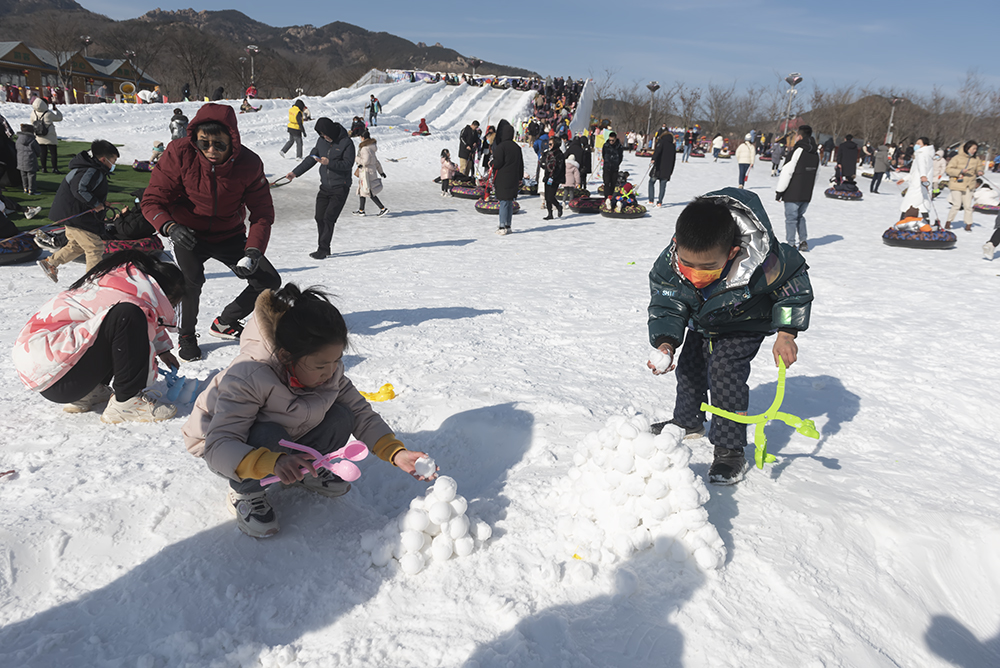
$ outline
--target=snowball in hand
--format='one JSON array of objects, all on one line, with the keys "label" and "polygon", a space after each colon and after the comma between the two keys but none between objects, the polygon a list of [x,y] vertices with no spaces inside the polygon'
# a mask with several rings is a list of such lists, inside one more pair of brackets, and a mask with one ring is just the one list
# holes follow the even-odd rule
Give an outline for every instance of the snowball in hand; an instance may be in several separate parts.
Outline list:
[{"label": "snowball in hand", "polygon": [[414,464],[416,472],[418,476],[426,478],[434,475],[437,469],[436,464],[433,458],[426,456],[418,459]]},{"label": "snowball in hand", "polygon": [[658,372],[666,372],[669,368],[672,361],[672,356],[665,354],[658,349],[655,349],[650,353],[649,360]]}]

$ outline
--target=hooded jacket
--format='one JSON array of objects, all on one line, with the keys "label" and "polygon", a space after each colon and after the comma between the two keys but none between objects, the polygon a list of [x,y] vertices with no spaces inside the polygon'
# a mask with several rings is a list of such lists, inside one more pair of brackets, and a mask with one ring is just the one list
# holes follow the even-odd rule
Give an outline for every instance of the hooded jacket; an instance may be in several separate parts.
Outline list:
[{"label": "hooded jacket", "polygon": [[[297,178],[318,164],[320,168],[321,191],[332,192],[335,188],[348,187],[352,184],[352,171],[356,156],[355,146],[346,129],[338,123],[323,116],[316,121],[315,130],[319,136],[316,144],[310,153],[293,171]],[[330,161],[328,165],[321,165],[312,156],[325,157]],[[329,143],[322,135],[328,135],[333,141]]]},{"label": "hooded jacket", "polygon": [[799,203],[811,201],[819,162],[818,148],[813,138],[809,137],[796,142],[790,155],[781,169],[776,191],[782,201]]},{"label": "hooded jacket", "polygon": [[889,147],[883,144],[876,149],[874,153],[873,169],[875,173],[885,173],[889,171]]},{"label": "hooded jacket", "polygon": [[841,168],[841,173],[844,178],[854,178],[856,174],[857,164],[859,156],[859,146],[851,139],[844,142],[838,147],[837,163]]},{"label": "hooded jacket", "polygon": [[71,159],[68,172],[58,188],[49,213],[50,218],[57,221],[74,216],[78,216],[64,222],[65,226],[80,229],[102,237],[104,230],[103,218],[99,218],[97,213],[82,213],[106,201],[108,193],[107,167],[88,152],[83,151]]},{"label": "hooded jacket", "polygon": [[514,127],[504,118],[497,124],[495,142],[492,148],[493,168],[495,173],[494,182],[494,191],[498,200],[503,201],[515,200],[524,174],[524,167],[522,149],[514,140]]},{"label": "hooded jacket", "polygon": [[479,139],[475,129],[470,124],[464,127],[460,134],[459,159],[469,159],[474,157],[475,152]]},{"label": "hooded jacket", "polygon": [[[187,127],[187,136],[170,142],[153,172],[141,203],[143,215],[160,233],[166,223],[172,221],[191,229],[199,239],[214,243],[246,233],[246,247],[265,253],[274,219],[274,210],[269,185],[264,174],[262,161],[253,151],[241,145],[235,109],[227,105],[204,104]],[[218,121],[228,129],[232,144],[232,154],[224,164],[211,164],[194,143],[197,126],[208,121]],[[244,222],[249,211],[249,233]]]},{"label": "hooded jacket", "polygon": [[665,181],[669,181],[674,170],[676,160],[675,141],[673,135],[668,132],[661,135],[656,139],[656,143],[652,159],[653,166],[652,171],[652,178]]},{"label": "hooded jacket", "polygon": [[623,159],[623,148],[621,142],[617,141],[612,144],[609,140],[602,146],[602,155],[606,169],[617,171],[620,166]]},{"label": "hooded jacket", "polygon": [[46,135],[36,135],[36,139],[40,145],[58,145],[58,138],[56,128],[54,124],[63,120],[63,116],[60,111],[50,109],[49,105],[40,97],[36,97],[32,103],[32,111],[30,115],[30,121],[32,124],[37,120],[42,120],[48,127],[48,131]]},{"label": "hooded jacket", "polygon": [[930,145],[915,148],[908,178],[908,184],[904,194],[900,209],[902,213],[912,207],[917,208],[922,213],[930,211],[931,204],[929,191],[922,186],[922,177],[931,181],[933,176],[933,165],[934,147]]},{"label": "hooded jacket", "polygon": [[41,155],[42,150],[33,133],[23,132],[19,132],[17,136],[16,146],[17,162],[17,169],[22,172],[35,173],[38,169],[38,162],[37,158]]},{"label": "hooded jacket", "polygon": [[[334,403],[340,404],[350,411],[354,419],[353,434],[383,460],[389,461],[403,446],[392,438],[392,430],[361,395],[344,373],[343,361],[339,362],[333,375],[326,383],[314,388],[291,387],[288,369],[275,358],[274,334],[281,312],[272,291],[265,289],[257,299],[254,313],[240,337],[240,353],[225,370],[216,375],[196,400],[190,416],[182,430],[185,446],[191,454],[204,459],[211,470],[231,479],[240,480],[236,470],[247,456],[256,453],[263,455],[246,444],[250,429],[256,421],[273,423],[285,429],[293,441],[318,426]],[[276,453],[272,453],[270,464],[272,468]]]},{"label": "hooded jacket", "polygon": [[803,331],[807,329],[813,295],[804,257],[788,244],[778,244],[759,198],[750,191],[733,188],[725,188],[703,196],[728,206],[742,233],[741,249],[716,287],[708,297],[679,272],[675,239],[658,257],[649,275],[651,296],[648,312],[648,339],[654,348],[667,341],[677,348],[683,342],[685,330],[689,328],[709,338],[734,333],[766,333],[780,330]]},{"label": "hooded jacket", "polygon": [[377,157],[377,141],[373,138],[362,140],[358,147],[356,161],[358,168],[355,174],[359,177],[358,188],[358,196],[363,197],[370,197],[382,191],[380,176],[384,171]]},{"label": "hooded jacket", "polygon": [[171,141],[185,137],[187,134],[187,128],[189,120],[183,113],[172,115],[169,125],[169,129],[171,133]]},{"label": "hooded jacket", "polygon": [[172,344],[166,328],[175,326],[176,316],[174,309],[156,281],[131,265],[123,265],[77,290],[67,290],[53,297],[32,316],[19,333],[13,352],[14,365],[22,382],[30,389],[41,392],[49,388],[73,368],[93,344],[99,333],[104,319],[110,309],[121,303],[130,303],[139,307],[146,317],[149,342],[149,362],[146,384],[152,384],[156,377],[155,355],[171,350]]}]

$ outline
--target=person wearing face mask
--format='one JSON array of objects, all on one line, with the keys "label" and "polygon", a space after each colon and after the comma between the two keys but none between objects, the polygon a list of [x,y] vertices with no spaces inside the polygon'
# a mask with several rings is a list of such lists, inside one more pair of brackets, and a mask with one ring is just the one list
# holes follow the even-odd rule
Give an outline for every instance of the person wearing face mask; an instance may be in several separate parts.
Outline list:
[{"label": "person wearing face mask", "polygon": [[[797,334],[808,327],[813,294],[804,258],[793,246],[778,243],[759,198],[748,190],[725,188],[695,199],[679,214],[672,242],[660,255],[649,274],[651,297],[648,313],[649,342],[668,358],[665,366],[646,363],[656,376],[677,369],[677,390],[672,420],[652,425],[656,434],[668,423],[684,429],[686,439],[704,436],[705,413],[699,407],[710,398],[713,406],[744,415],[748,408],[750,364],[766,337],[777,332],[772,352],[776,366],[780,358],[789,367],[798,359]],[[746,426],[723,418],[713,416],[709,439],[714,448],[714,460],[709,472],[710,483],[733,484],[741,480],[745,469]],[[675,366],[674,353],[684,343]]]},{"label": "person wearing face mask", "polygon": [[119,154],[117,147],[105,140],[94,140],[89,151],[83,151],[71,159],[68,172],[59,187],[50,210],[50,219],[64,221],[67,244],[48,258],[38,261],[38,265],[52,282],[58,282],[58,267],[82,255],[86,256],[86,267],[88,272],[103,259],[105,244],[101,237],[104,227],[102,211],[107,207],[108,183],[107,175],[114,171]]},{"label": "person wearing face mask", "polygon": [[907,180],[902,179],[897,181],[897,185],[902,185],[909,180],[900,209],[900,220],[911,217],[928,219],[931,208],[931,180],[933,172],[933,162],[934,148],[930,141],[927,137],[919,137],[914,146],[914,156],[910,168],[910,172]]},{"label": "person wearing face mask", "polygon": [[265,289],[277,289],[281,283],[280,276],[265,255],[275,214],[269,184],[264,174],[262,161],[254,152],[242,145],[235,110],[228,105],[204,104],[188,126],[187,136],[170,142],[152,175],[141,202],[142,213],[159,233],[173,240],[174,254],[187,282],[179,329],[179,356],[186,361],[201,359],[202,352],[197,343],[196,329],[206,260],[216,259],[249,284],[212,323],[208,334],[222,339],[238,339],[243,329],[241,321],[252,312],[256,298]]}]

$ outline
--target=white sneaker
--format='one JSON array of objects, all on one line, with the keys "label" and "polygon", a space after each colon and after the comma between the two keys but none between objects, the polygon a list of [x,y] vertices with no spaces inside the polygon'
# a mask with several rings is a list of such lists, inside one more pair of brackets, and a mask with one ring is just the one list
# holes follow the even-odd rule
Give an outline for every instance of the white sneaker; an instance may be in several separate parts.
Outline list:
[{"label": "white sneaker", "polygon": [[166,420],[176,416],[176,407],[171,404],[157,402],[158,393],[144,389],[140,394],[120,403],[114,396],[110,398],[101,418],[102,422],[113,424],[118,424],[124,422],[157,422]]},{"label": "white sneaker", "polygon": [[366,215],[364,211],[360,210],[356,210],[352,212],[352,215],[364,217]]},{"label": "white sneaker", "polygon": [[25,218],[30,219],[34,218],[37,214],[41,212],[42,207],[38,206],[30,206],[26,208]]},{"label": "white sneaker", "polygon": [[293,487],[301,487],[305,489],[327,497],[333,498],[341,496],[349,492],[351,488],[351,484],[328,470],[324,469],[319,469],[315,478],[308,474],[300,481],[293,483]]},{"label": "white sneaker", "polygon": [[988,241],[982,246],[984,258],[992,261],[996,248],[992,243]]},{"label": "white sneaker", "polygon": [[286,152],[284,151],[279,151],[279,154],[283,159],[286,158]]},{"label": "white sneaker", "polygon": [[500,236],[504,236],[508,234],[509,234],[509,229],[505,227],[502,227],[497,229],[496,234]]},{"label": "white sneaker", "polygon": [[88,412],[94,407],[108,401],[113,393],[109,386],[103,384],[99,384],[86,395],[78,400],[65,405],[62,411],[73,414]]},{"label": "white sneaker", "polygon": [[48,278],[54,283],[58,283],[58,268],[50,264],[47,259],[37,261],[37,264],[43,271]]},{"label": "white sneaker", "polygon": [[236,516],[239,529],[244,533],[255,538],[265,538],[275,535],[280,529],[274,510],[267,499],[265,490],[248,494],[240,494],[230,488],[227,498],[227,507],[232,514]]}]

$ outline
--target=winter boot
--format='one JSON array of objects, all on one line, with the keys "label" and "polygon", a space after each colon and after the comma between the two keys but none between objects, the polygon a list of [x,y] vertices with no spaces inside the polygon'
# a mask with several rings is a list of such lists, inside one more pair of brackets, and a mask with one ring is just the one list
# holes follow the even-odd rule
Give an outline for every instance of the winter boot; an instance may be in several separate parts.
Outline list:
[{"label": "winter boot", "polygon": [[197,342],[197,334],[188,334],[178,336],[179,349],[178,354],[181,359],[185,361],[193,361],[201,359],[202,352]]},{"label": "winter boot", "polygon": [[230,490],[227,497],[227,507],[232,514],[236,516],[239,529],[244,533],[255,538],[265,538],[275,535],[280,529],[274,510],[267,499],[265,489],[260,491],[247,494],[239,494],[234,490]]},{"label": "winter boot", "polygon": [[714,451],[714,460],[709,472],[709,482],[722,485],[730,485],[738,483],[743,479],[747,466],[746,459],[742,448],[732,449],[715,446]]},{"label": "winter boot", "polygon": [[982,247],[984,258],[992,261],[996,248],[992,243],[988,241]]}]

